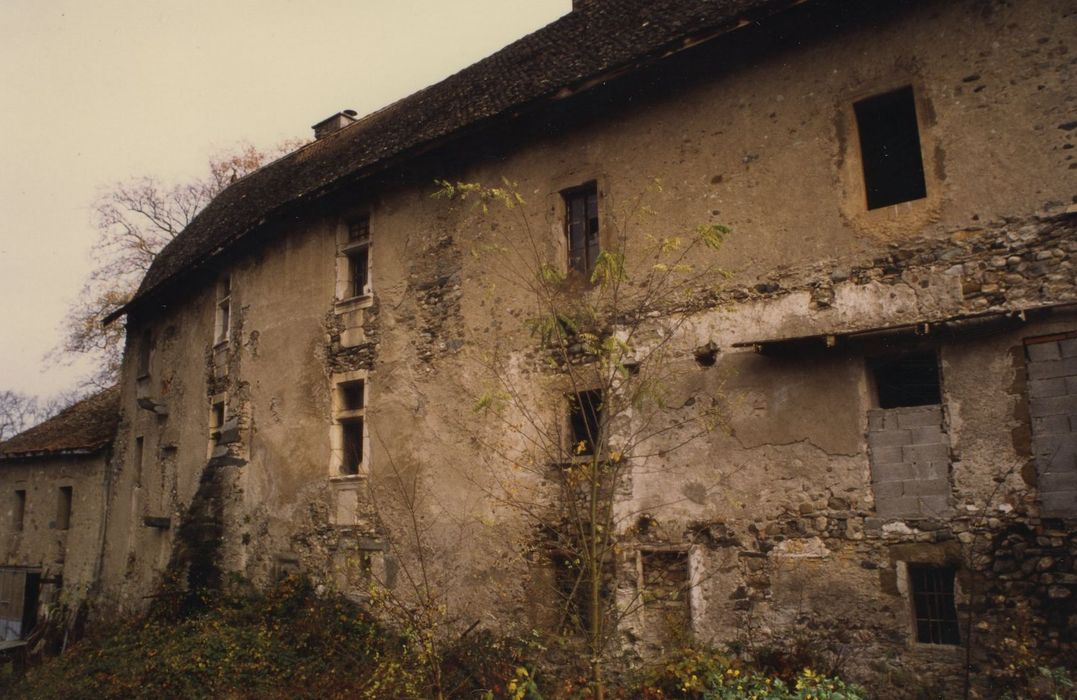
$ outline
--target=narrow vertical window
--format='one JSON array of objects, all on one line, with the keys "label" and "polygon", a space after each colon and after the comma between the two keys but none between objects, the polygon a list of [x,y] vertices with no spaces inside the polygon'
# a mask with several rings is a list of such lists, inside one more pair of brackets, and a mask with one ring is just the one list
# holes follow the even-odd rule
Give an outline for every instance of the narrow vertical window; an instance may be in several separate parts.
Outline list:
[{"label": "narrow vertical window", "polygon": [[226,275],[218,282],[216,309],[215,332],[215,344],[219,344],[228,341],[230,337],[231,313],[231,293],[232,289],[230,276]]},{"label": "narrow vertical window", "polygon": [[150,368],[152,345],[152,334],[150,329],[146,328],[140,333],[137,358],[137,378],[147,377],[150,373]]},{"label": "narrow vertical window", "polygon": [[144,447],[144,438],[138,435],[135,440],[133,459],[133,463],[135,470],[136,483],[139,488],[142,485],[143,473]]},{"label": "narrow vertical window", "polygon": [[345,234],[341,243],[340,252],[343,260],[338,287],[338,298],[345,299],[363,296],[371,294],[370,267],[370,218],[368,214],[363,214],[347,220],[344,227]]},{"label": "narrow vertical window", "polygon": [[595,454],[597,445],[601,443],[601,431],[603,402],[601,390],[591,390],[577,393],[569,396],[569,432],[571,443],[569,447],[571,456],[590,456]]},{"label": "narrow vertical window", "polygon": [[597,185],[593,182],[578,188],[563,192],[566,216],[566,234],[568,246],[569,268],[590,277],[600,252],[599,224],[597,194]]},{"label": "narrow vertical window", "polygon": [[24,528],[26,504],[26,491],[22,489],[14,491],[15,501],[13,505],[13,529],[21,532]]},{"label": "narrow vertical window", "polygon": [[865,99],[854,104],[859,135],[861,156],[868,209],[875,209],[926,197],[926,188],[914,96],[912,86],[907,86],[897,90]]},{"label": "narrow vertical window", "polygon": [[67,530],[70,528],[72,505],[73,488],[70,486],[63,486],[58,489],[58,499],[56,521],[56,529],[63,530]]},{"label": "narrow vertical window", "polygon": [[917,641],[923,643],[956,645],[960,643],[959,631],[954,592],[954,580],[955,572],[953,568],[911,564],[907,566],[912,595]]},{"label": "narrow vertical window", "polygon": [[334,427],[333,440],[335,444],[333,474],[343,476],[359,475],[367,470],[368,459],[366,441],[365,411],[368,387],[364,378],[358,378],[353,374],[340,376],[334,383],[333,408]]},{"label": "narrow vertical window", "polygon": [[209,447],[211,454],[216,447],[221,444],[221,439],[222,429],[226,419],[226,405],[223,400],[213,401],[211,405],[209,423]]}]

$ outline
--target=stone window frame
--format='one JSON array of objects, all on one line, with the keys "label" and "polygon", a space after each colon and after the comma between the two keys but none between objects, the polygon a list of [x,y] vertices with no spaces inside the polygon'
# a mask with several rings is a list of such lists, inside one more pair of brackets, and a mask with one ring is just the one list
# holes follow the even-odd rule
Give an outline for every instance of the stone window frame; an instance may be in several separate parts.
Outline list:
[{"label": "stone window frame", "polygon": [[645,592],[646,588],[645,584],[644,555],[653,553],[662,554],[683,554],[685,558],[688,578],[685,596],[689,626],[688,633],[695,635],[699,614],[703,606],[701,569],[698,547],[688,544],[683,545],[640,545],[636,547],[634,559],[636,579],[636,588],[638,592],[641,609],[646,607]]},{"label": "stone window frame", "polygon": [[[840,208],[845,218],[858,232],[883,237],[907,237],[933,221],[941,209],[944,191],[943,183],[941,145],[934,127],[935,113],[929,89],[919,77],[901,73],[892,73],[866,86],[841,96],[841,102],[836,106],[839,177],[842,188]],[[858,124],[854,105],[864,100],[894,92],[907,87],[912,87],[918,129],[926,194],[924,198],[902,202],[873,209],[868,208]]]},{"label": "stone window frame", "polygon": [[[329,479],[336,481],[345,481],[363,479],[369,474],[371,462],[371,445],[369,425],[366,412],[370,402],[370,372],[366,370],[355,370],[350,372],[335,373],[331,376],[330,407],[331,416],[329,437],[330,443],[329,468]],[[344,424],[359,420],[362,425],[361,445],[362,455],[356,474],[341,472],[344,462]],[[341,391],[344,385],[362,381],[363,385],[363,404],[360,408],[347,410],[342,407]]]},{"label": "stone window frame", "polygon": [[[336,261],[335,265],[336,275],[334,292],[335,304],[338,309],[362,308],[372,305],[374,291],[373,278],[372,213],[368,207],[358,208],[338,218],[335,229]],[[356,295],[353,289],[355,277],[354,264],[354,256],[364,252],[366,263],[365,280],[362,292]],[[365,234],[353,236],[352,231],[361,224]]]},{"label": "stone window frame", "polygon": [[232,276],[226,272],[218,280],[216,286],[214,332],[214,347],[223,346],[231,340],[232,328],[232,297],[234,289]]},{"label": "stone window frame", "polygon": [[23,488],[21,489],[15,489],[13,493],[14,499],[12,514],[12,529],[16,532],[22,532],[25,528],[27,505],[27,489]]},{"label": "stone window frame", "polygon": [[[905,609],[906,625],[909,646],[915,649],[930,650],[936,653],[956,652],[964,653],[968,632],[962,625],[966,621],[959,606],[967,603],[968,594],[961,585],[962,566],[958,562],[945,558],[941,560],[934,557],[921,558],[894,561],[898,593],[902,598]],[[958,644],[934,643],[920,641],[917,626],[917,616],[911,577],[909,571],[910,566],[945,568],[952,570],[954,579],[953,584],[953,599],[957,621],[959,640]]]},{"label": "stone window frame", "polygon": [[[228,409],[228,393],[218,393],[209,397],[207,424],[208,429],[207,436],[207,459],[212,458],[214,452],[219,445],[219,440],[224,425],[229,418]],[[217,407],[221,407],[218,413]]]},{"label": "stone window frame", "polygon": [[[568,274],[577,274],[589,281],[594,270],[597,259],[601,253],[606,247],[603,235],[605,228],[602,215],[602,196],[597,179],[591,179],[571,187],[560,189],[561,211],[561,220],[563,224],[565,254],[564,259],[565,269]],[[586,219],[586,198],[593,194],[595,200],[596,241],[597,247],[593,260],[589,256],[589,247],[586,243],[587,236],[585,231],[584,252],[584,270],[572,265],[571,216],[570,203],[578,197],[584,197],[584,214]]]}]

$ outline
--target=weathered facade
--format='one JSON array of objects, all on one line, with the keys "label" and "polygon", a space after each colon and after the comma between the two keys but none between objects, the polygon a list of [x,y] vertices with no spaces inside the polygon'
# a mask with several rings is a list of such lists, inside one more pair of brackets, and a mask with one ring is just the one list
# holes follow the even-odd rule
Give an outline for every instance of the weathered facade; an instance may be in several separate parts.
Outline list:
[{"label": "weathered facade", "polygon": [[[320,124],[316,142],[234,184],[162,253],[126,312],[129,338],[109,503],[101,604],[138,610],[167,572],[209,584],[232,572],[261,584],[298,567],[325,585],[360,594],[371,576],[397,588],[420,552],[453,620],[539,625],[535,591],[555,578],[528,543],[533,524],[493,494],[499,463],[481,427],[467,428],[471,401],[489,382],[487,352],[498,349],[502,370],[542,414],[561,401],[524,322],[537,306],[521,286],[503,283],[510,269],[479,253],[495,233],[568,269],[625,236],[629,250],[645,237],[719,222],[733,229],[718,258],[730,279],[716,277],[647,328],[671,347],[670,416],[687,415],[704,400],[718,402],[723,428],[706,433],[633,473],[619,500],[623,554],[614,574],[618,596],[647,585],[687,594],[656,597],[624,625],[625,648],[640,653],[676,642],[659,634],[670,599],[683,601],[684,628],[701,640],[760,648],[797,642],[840,660],[846,672],[887,697],[925,687],[956,695],[966,672],[983,688],[1022,644],[1045,663],[1074,664],[1077,590],[1077,313],[1072,40],[1077,14],[1064,0],[883,3],[801,2],[605,2],[597,0],[440,84],[356,122],[347,112]],[[430,198],[436,180],[498,184],[505,177],[528,203],[522,210],[479,212]],[[652,214],[638,226],[627,216],[640,200]],[[588,213],[574,230],[574,200]]]},{"label": "weathered facade", "polygon": [[117,427],[119,392],[112,388],[77,403],[56,416],[0,444],[0,483],[3,489],[3,507],[0,514],[0,640],[25,639],[37,624],[55,615],[57,628],[62,629],[77,618],[81,605],[92,595],[95,582],[99,580],[105,521],[105,504],[111,443]]}]

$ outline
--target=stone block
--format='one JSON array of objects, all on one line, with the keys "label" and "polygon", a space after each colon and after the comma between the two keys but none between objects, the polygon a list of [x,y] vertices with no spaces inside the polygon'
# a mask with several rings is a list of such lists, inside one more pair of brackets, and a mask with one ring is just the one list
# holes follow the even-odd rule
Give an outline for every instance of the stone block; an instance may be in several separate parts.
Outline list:
[{"label": "stone block", "polygon": [[891,464],[903,462],[903,455],[902,446],[897,445],[893,446],[872,448],[870,452],[872,464]]},{"label": "stone block", "polygon": [[922,407],[906,408],[893,410],[899,411],[898,416],[899,426],[902,428],[912,428],[926,426],[941,426],[942,422],[942,415],[941,406],[924,406]]},{"label": "stone block", "polygon": [[1054,491],[1040,494],[1041,507],[1041,511],[1044,515],[1053,516],[1070,516],[1077,515],[1077,490],[1071,491]]},{"label": "stone block", "polygon": [[1070,415],[1077,414],[1077,395],[1067,395],[1045,398],[1032,398],[1029,403],[1030,405],[1030,413],[1033,418],[1054,415]]},{"label": "stone block", "polygon": [[912,439],[912,444],[946,444],[946,435],[942,430],[940,425],[932,425],[917,427],[911,429]]},{"label": "stone block", "polygon": [[871,409],[867,411],[868,421],[868,427],[869,431],[891,430],[899,428],[897,415],[893,409]]},{"label": "stone block", "polygon": [[1063,340],[1058,343],[1061,356],[1065,358],[1072,357],[1077,357],[1077,337]]},{"label": "stone block", "polygon": [[881,482],[873,483],[873,491],[876,501],[877,506],[880,506],[883,502],[895,499],[900,499],[904,494],[904,487],[905,481],[890,481],[888,482]]},{"label": "stone block", "polygon": [[921,515],[919,500],[915,497],[901,497],[879,502],[876,505],[876,510],[879,515],[888,518],[917,517]]},{"label": "stone block", "polygon": [[917,445],[908,445],[903,447],[903,455],[904,461],[912,463],[927,462],[949,462],[949,448],[946,444],[936,443],[937,444]]},{"label": "stone block", "polygon": [[1033,418],[1032,427],[1035,435],[1064,435],[1070,433],[1070,416],[1065,414],[1059,414]]},{"label": "stone block", "polygon": [[1077,393],[1077,391],[1071,391],[1068,386],[1069,379],[1077,380],[1077,378],[1061,377],[1056,377],[1049,379],[1040,379],[1030,381],[1028,385],[1028,393],[1031,398],[1046,398],[1065,395],[1068,393]]},{"label": "stone block", "polygon": [[1071,470],[1067,472],[1048,472],[1040,474],[1039,479],[1039,489],[1041,493],[1046,492],[1058,492],[1073,491],[1077,490],[1077,470]]},{"label": "stone block", "polygon": [[1033,362],[1028,365],[1028,375],[1030,380],[1043,379],[1047,379],[1059,377],[1065,377],[1077,375],[1077,357],[1070,357],[1059,360],[1038,362]]},{"label": "stone block", "polygon": [[948,479],[923,479],[903,482],[905,496],[948,496],[950,492],[950,485]]},{"label": "stone block", "polygon": [[935,517],[950,511],[948,495],[926,495],[918,497],[920,511],[923,515]]},{"label": "stone block", "polygon": [[888,430],[877,432],[869,433],[868,438],[869,445],[872,449],[882,447],[908,445],[912,443],[911,432],[907,430]]},{"label": "stone block", "polygon": [[1027,355],[1030,361],[1035,362],[1061,359],[1060,343],[1054,341],[1049,342],[1031,343],[1026,346]]},{"label": "stone block", "polygon": [[912,465],[913,477],[918,480],[949,479],[949,461],[941,461],[939,462],[919,462]]},{"label": "stone block", "polygon": [[878,483],[893,482],[901,482],[916,478],[916,473],[913,465],[902,462],[896,463],[872,464],[872,470],[873,480]]}]

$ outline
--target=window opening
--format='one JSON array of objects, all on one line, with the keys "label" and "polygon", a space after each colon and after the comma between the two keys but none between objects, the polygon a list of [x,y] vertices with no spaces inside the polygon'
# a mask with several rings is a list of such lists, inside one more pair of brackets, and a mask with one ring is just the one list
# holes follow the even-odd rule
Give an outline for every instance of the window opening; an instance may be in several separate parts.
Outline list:
[{"label": "window opening", "polygon": [[597,198],[597,184],[592,182],[579,188],[567,191],[563,194],[566,212],[566,231],[569,253],[569,268],[590,277],[600,252],[599,225]]},{"label": "window opening", "polygon": [[855,102],[854,107],[859,134],[861,155],[868,209],[875,209],[926,197],[926,188],[913,90],[910,85],[896,90]]},{"label": "window opening", "polygon": [[133,459],[136,472],[136,482],[138,487],[142,486],[144,450],[144,438],[140,436],[135,438],[134,454]]},{"label": "window opening", "polygon": [[954,580],[955,572],[953,568],[909,564],[908,572],[913,601],[917,641],[922,643],[955,645],[960,644],[960,639],[954,593]]},{"label": "window opening", "polygon": [[142,332],[140,336],[138,351],[137,374],[139,378],[150,375],[150,369],[152,342],[152,336],[150,328],[146,328]]},{"label": "window opening", "polygon": [[210,420],[210,438],[211,448],[219,445],[222,432],[222,428],[226,419],[226,407],[224,401],[216,401],[211,405]]},{"label": "window opening", "polygon": [[216,308],[217,312],[216,314],[215,343],[219,344],[228,340],[230,336],[231,285],[230,276],[225,275],[221,280],[218,286],[218,298]]},{"label": "window opening", "polygon": [[362,380],[341,383],[338,387],[340,402],[340,409],[345,411],[360,410],[364,407],[364,383]]},{"label": "window opening", "polygon": [[892,358],[882,358],[872,361],[871,368],[876,388],[879,407],[883,409],[941,404],[940,376],[937,355],[933,352],[906,355]]},{"label": "window opening", "polygon": [[363,418],[356,418],[341,422],[342,436],[342,460],[340,468],[341,475],[355,475],[359,473],[363,460]]},{"label": "window opening", "polygon": [[56,522],[56,529],[63,530],[68,530],[70,526],[72,503],[73,488],[70,486],[63,486],[58,489],[58,502]]},{"label": "window opening", "polygon": [[344,241],[340,250],[344,260],[342,285],[338,288],[340,298],[345,299],[367,295],[371,293],[370,274],[370,218],[367,213],[345,221]]},{"label": "window opening", "polygon": [[26,504],[26,490],[20,489],[15,491],[15,499],[13,517],[13,526],[16,531],[22,531],[24,528]]},{"label": "window opening", "polygon": [[569,396],[569,402],[570,434],[573,441],[570,447],[572,455],[585,456],[595,455],[595,447],[601,440],[600,432],[602,421],[602,390],[588,390]]},{"label": "window opening", "polygon": [[688,604],[689,565],[687,552],[679,551],[641,551],[641,560],[644,603],[661,604],[676,608],[683,607],[686,613]]}]

